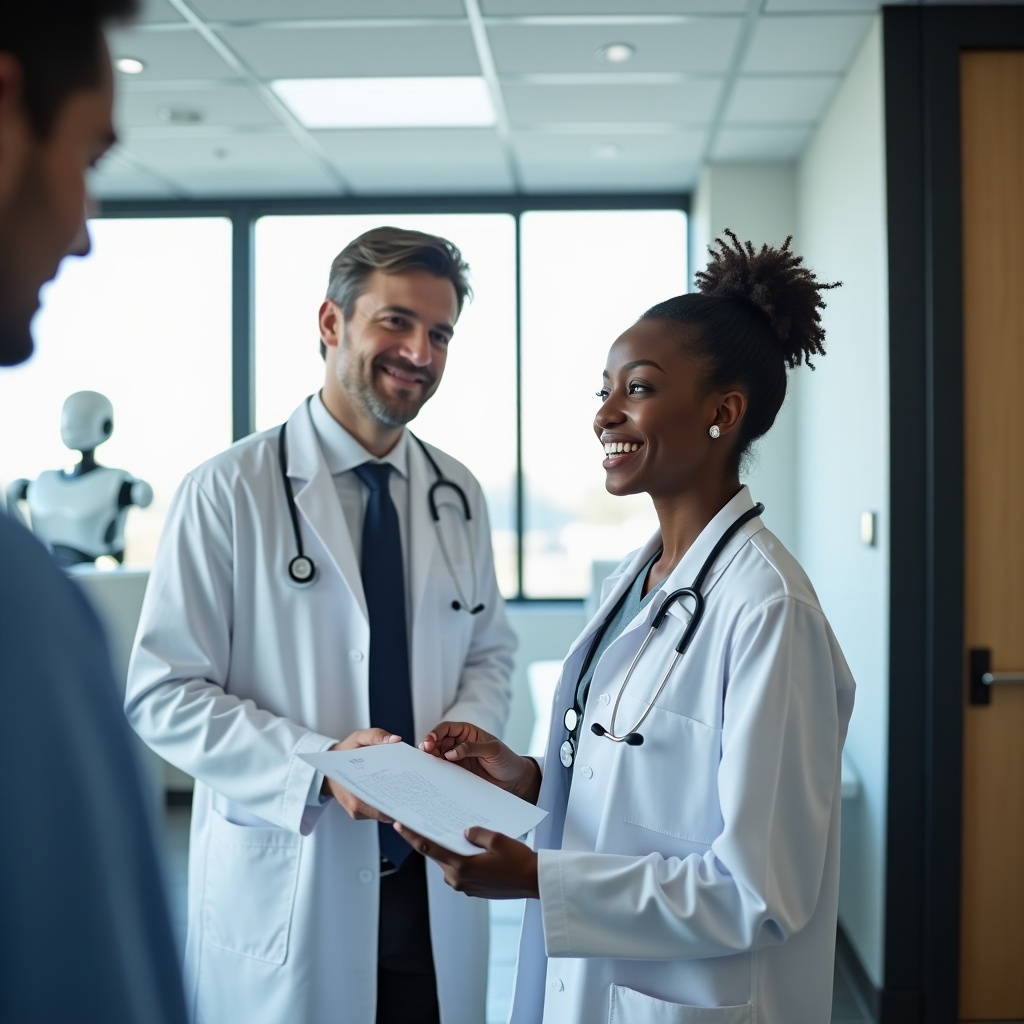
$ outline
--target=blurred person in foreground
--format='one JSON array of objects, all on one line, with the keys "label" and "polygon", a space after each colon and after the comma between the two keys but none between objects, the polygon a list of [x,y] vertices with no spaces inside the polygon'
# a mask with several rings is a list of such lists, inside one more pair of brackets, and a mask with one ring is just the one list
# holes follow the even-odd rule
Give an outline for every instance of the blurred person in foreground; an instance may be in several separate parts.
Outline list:
[{"label": "blurred person in foreground", "polygon": [[[65,577],[44,547],[24,528],[0,512],[0,775],[3,779],[0,814],[6,826],[0,850],[0,1020],[14,1022],[102,1021],[106,1024],[184,1024],[186,1018],[180,975],[143,788],[99,621],[76,586]],[[102,26],[135,13],[135,0],[34,0],[6,8],[0,20],[0,366],[18,365],[32,355],[31,321],[39,305],[39,292],[67,254],[87,254],[85,173],[115,141],[112,121],[113,75]]]}]

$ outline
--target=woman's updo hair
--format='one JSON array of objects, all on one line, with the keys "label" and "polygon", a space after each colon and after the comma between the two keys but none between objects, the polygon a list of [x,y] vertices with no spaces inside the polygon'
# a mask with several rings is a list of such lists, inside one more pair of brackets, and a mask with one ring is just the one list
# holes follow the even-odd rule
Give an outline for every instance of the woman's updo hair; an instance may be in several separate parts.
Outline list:
[{"label": "woman's updo hair", "polygon": [[842,283],[820,283],[799,257],[790,251],[791,236],[778,248],[741,243],[733,231],[726,229],[727,240],[716,238],[707,268],[695,274],[698,292],[678,296],[653,306],[641,318],[685,323],[698,328],[686,340],[696,355],[705,362],[708,389],[740,388],[747,395],[747,406],[736,451],[739,458],[772,427],[786,394],[786,367],[793,368],[803,362],[814,370],[810,357],[826,354],[819,312],[825,305],[821,293]]}]

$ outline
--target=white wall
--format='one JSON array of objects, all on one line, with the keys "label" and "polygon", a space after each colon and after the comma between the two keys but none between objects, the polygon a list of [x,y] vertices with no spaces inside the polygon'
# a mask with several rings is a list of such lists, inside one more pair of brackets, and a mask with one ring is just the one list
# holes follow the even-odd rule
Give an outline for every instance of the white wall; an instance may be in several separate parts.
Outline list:
[{"label": "white wall", "polygon": [[[813,374],[802,370],[796,405],[799,539],[795,551],[811,578],[857,680],[858,690],[846,750],[861,780],[861,797],[844,809],[840,920],[875,986],[883,984],[888,708],[888,537],[889,477],[887,259],[882,42],[881,23],[878,17],[797,169],[798,250],[822,280],[842,279],[843,287],[828,294],[824,319],[827,354]],[[866,547],[858,537],[861,512],[878,513],[878,546]]]},{"label": "white wall", "polygon": [[[764,163],[760,164],[711,164],[702,169],[691,210],[691,266],[694,272],[707,265],[709,244],[728,227],[743,241],[781,245],[787,236],[796,234],[796,170],[793,164]],[[786,400],[772,429],[755,447],[751,463],[743,478],[750,487],[753,498],[765,504],[764,522],[790,550],[795,550],[797,533],[796,430],[796,391],[800,381],[790,375]]]}]

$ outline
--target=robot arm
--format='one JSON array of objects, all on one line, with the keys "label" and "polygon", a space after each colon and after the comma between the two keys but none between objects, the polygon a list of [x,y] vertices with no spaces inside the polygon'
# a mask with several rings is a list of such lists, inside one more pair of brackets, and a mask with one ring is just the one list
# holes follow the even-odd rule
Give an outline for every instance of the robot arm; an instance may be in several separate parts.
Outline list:
[{"label": "robot arm", "polygon": [[123,509],[132,505],[142,508],[148,507],[153,499],[153,490],[150,484],[139,479],[127,477],[122,485],[119,497],[119,507]]},{"label": "robot arm", "polygon": [[27,526],[28,523],[20,507],[20,502],[26,500],[30,481],[24,478],[19,478],[9,484],[6,491],[6,506],[8,513],[11,517]]}]

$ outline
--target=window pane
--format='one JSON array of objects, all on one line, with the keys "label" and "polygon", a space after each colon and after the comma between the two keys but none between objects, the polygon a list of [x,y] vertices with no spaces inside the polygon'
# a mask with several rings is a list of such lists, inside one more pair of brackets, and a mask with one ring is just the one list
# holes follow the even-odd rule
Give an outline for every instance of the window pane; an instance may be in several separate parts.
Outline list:
[{"label": "window pane", "polygon": [[465,307],[452,342],[442,385],[411,426],[417,435],[463,461],[479,479],[485,493],[492,524],[498,580],[504,594],[516,593],[514,494],[515,470],[515,223],[508,214],[453,214],[419,215],[377,214],[373,215],[275,216],[261,217],[256,226],[256,282],[255,377],[257,429],[283,422],[303,397],[321,388],[325,368],[319,353],[318,311],[324,297],[332,260],[349,241],[371,227],[388,224],[440,234],[457,244],[470,266],[475,299]]},{"label": "window pane", "polygon": [[522,216],[522,330],[523,456],[525,483],[524,591],[529,598],[583,596],[591,589],[591,563],[618,558],[642,543],[657,526],[647,495],[615,498],[604,489],[603,455],[592,429],[606,356],[612,342],[652,304],[687,290],[687,216],[679,210],[529,212]]},{"label": "window pane", "polygon": [[33,479],[46,469],[72,468],[79,456],[63,446],[60,435],[61,408],[69,393],[90,389],[108,396],[114,408],[114,431],[95,456],[102,465],[120,468],[152,485],[155,497],[149,509],[130,508],[126,528],[126,562],[149,564],[174,489],[188,469],[231,443],[231,225],[224,218],[178,219],[96,219],[89,224],[94,248],[88,259],[65,259],[58,276],[44,293],[42,309],[34,323],[37,352],[24,366],[0,372],[0,475],[6,484],[18,477]]}]

